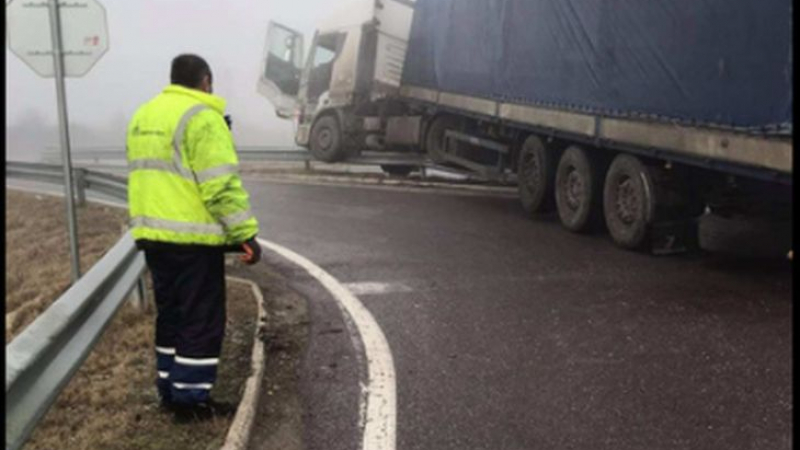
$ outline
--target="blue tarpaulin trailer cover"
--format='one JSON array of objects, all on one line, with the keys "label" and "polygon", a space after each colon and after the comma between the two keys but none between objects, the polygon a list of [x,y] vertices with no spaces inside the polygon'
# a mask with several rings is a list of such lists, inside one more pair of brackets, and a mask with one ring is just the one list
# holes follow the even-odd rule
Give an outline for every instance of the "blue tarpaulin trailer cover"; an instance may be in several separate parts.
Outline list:
[{"label": "blue tarpaulin trailer cover", "polygon": [[646,117],[689,124],[717,126],[761,132],[792,132],[792,0],[417,0],[403,75],[403,84],[507,102],[589,112],[597,115]]}]

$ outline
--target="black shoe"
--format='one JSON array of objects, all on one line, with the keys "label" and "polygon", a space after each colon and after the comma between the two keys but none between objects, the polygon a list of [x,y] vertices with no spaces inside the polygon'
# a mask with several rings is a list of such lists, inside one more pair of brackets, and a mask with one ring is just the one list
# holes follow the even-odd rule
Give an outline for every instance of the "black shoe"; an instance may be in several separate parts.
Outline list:
[{"label": "black shoe", "polygon": [[215,417],[231,417],[236,411],[237,405],[225,402],[219,402],[212,400],[204,402],[192,404],[169,403],[170,410],[174,412],[176,421],[181,422],[202,421],[211,419]]}]

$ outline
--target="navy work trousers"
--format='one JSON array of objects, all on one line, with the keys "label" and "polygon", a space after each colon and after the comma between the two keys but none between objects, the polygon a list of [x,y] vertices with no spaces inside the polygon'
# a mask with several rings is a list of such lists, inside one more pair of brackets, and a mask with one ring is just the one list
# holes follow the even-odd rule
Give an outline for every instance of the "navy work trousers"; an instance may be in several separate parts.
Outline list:
[{"label": "navy work trousers", "polygon": [[163,401],[184,404],[194,404],[209,400],[209,393],[215,381],[226,321],[224,263],[223,249],[173,246],[155,248],[145,248],[145,259],[152,276],[157,310],[155,337],[158,393]]}]

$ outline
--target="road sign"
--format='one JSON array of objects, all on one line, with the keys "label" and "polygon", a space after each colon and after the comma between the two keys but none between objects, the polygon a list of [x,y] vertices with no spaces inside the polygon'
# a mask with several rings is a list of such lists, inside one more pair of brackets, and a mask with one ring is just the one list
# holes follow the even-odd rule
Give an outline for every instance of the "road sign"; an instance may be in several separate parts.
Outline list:
[{"label": "road sign", "polygon": [[54,77],[56,86],[62,159],[65,181],[65,198],[73,283],[80,277],[80,264],[76,215],[74,207],[74,190],[70,148],[69,125],[64,78],[68,76],[79,77],[87,73],[108,48],[108,38],[105,9],[95,0],[8,0],[6,9],[7,37],[10,49],[41,77]]},{"label": "road sign", "polygon": [[[64,75],[70,77],[81,77],[87,73],[108,49],[109,43],[105,8],[95,0],[59,0],[64,69]],[[50,0],[11,0],[6,7],[7,38],[11,51],[42,77],[54,77],[56,72],[54,64],[50,16]]]}]

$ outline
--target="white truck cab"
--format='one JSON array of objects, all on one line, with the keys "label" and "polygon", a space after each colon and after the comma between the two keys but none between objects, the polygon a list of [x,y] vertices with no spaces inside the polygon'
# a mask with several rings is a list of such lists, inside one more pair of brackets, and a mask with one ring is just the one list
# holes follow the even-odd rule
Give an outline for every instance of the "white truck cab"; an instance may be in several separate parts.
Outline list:
[{"label": "white truck cab", "polygon": [[344,4],[339,11],[322,23],[314,34],[307,57],[304,56],[303,35],[287,26],[270,21],[258,91],[269,99],[279,117],[295,120],[297,126],[295,139],[298,145],[310,148],[315,157],[325,161],[339,161],[370,145],[381,146],[368,137],[370,128],[380,128],[374,119],[383,101],[398,94],[413,12],[414,0],[357,0]]}]

